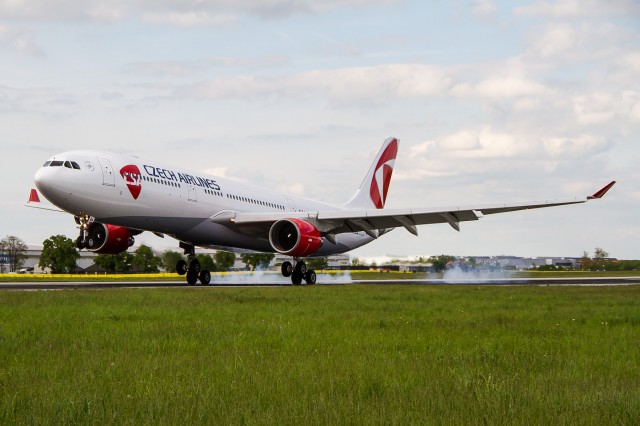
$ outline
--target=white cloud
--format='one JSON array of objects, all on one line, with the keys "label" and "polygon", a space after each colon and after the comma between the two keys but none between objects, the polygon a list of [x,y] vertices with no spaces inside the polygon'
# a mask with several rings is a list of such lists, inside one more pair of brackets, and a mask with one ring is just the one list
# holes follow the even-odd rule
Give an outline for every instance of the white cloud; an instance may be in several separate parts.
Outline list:
[{"label": "white cloud", "polygon": [[365,101],[372,104],[395,98],[411,98],[437,95],[445,92],[451,82],[442,70],[432,66],[415,64],[395,64],[370,67],[344,68],[335,70],[325,70],[309,71],[296,74],[275,76],[263,76],[249,75],[225,77],[210,81],[182,86],[174,94],[179,98],[212,99],[249,99],[276,96],[287,96],[295,98],[309,98],[319,94],[339,103]]},{"label": "white cloud", "polygon": [[289,60],[287,56],[282,54],[276,54],[272,55],[264,55],[253,57],[233,57],[229,56],[225,57],[215,57],[207,59],[206,62],[211,65],[219,67],[232,68],[242,68],[261,69],[275,67],[280,67],[288,64]]},{"label": "white cloud", "polygon": [[0,112],[13,114],[27,112],[44,112],[48,114],[66,112],[75,107],[80,99],[79,95],[46,87],[39,87],[26,89],[22,89],[4,86],[0,86]]},{"label": "white cloud", "polygon": [[578,96],[573,99],[574,111],[576,115],[578,122],[582,124],[597,124],[604,123],[611,120],[615,116],[614,100],[610,94],[602,93],[597,93],[590,96]]},{"label": "white cloud", "polygon": [[220,27],[232,25],[237,22],[237,16],[229,14],[214,14],[207,11],[195,11],[179,12],[174,11],[170,12],[146,13],[142,15],[142,20],[151,23],[172,25],[178,27],[189,27],[212,26]]},{"label": "white cloud", "polygon": [[229,171],[229,167],[221,167],[217,168],[211,168],[203,170],[203,172],[217,177],[230,178],[230,176],[228,176]]},{"label": "white cloud", "polygon": [[622,59],[623,64],[631,70],[633,71],[640,72],[640,51],[633,51],[635,52],[630,52],[625,55]]},{"label": "white cloud", "polygon": [[631,121],[638,123],[640,123],[640,102],[637,103],[631,107],[630,114],[629,114]]},{"label": "white cloud", "polygon": [[549,67],[559,67],[566,64],[593,63],[614,58],[618,59],[629,46],[634,46],[634,40],[638,35],[626,28],[601,22],[585,22],[551,21],[541,28],[535,27],[528,33],[529,45],[525,55],[530,61],[534,61]]},{"label": "white cloud", "polygon": [[38,45],[29,31],[14,28],[0,23],[0,48],[4,47],[18,52],[36,56],[40,56],[44,55],[43,49]]},{"label": "white cloud", "polygon": [[494,0],[473,0],[471,3],[471,7],[474,15],[480,18],[484,19],[488,18],[492,18],[496,15],[497,8]]},{"label": "white cloud", "polygon": [[306,0],[204,0],[186,3],[181,0],[144,0],[133,2],[122,0],[113,0],[107,3],[99,0],[82,1],[78,0],[41,0],[19,1],[0,1],[0,19],[36,20],[41,21],[118,21],[132,18],[150,22],[181,26],[211,26],[228,25],[236,21],[238,15],[245,14],[259,16],[263,18],[280,18],[298,14],[318,14],[344,7],[362,7],[395,3],[395,0],[332,0],[319,2]]},{"label": "white cloud", "polygon": [[503,99],[528,96],[538,96],[551,94],[552,90],[543,84],[523,76],[513,75],[509,75],[502,77],[498,76],[489,78],[476,84],[466,82],[458,84],[452,88],[451,92],[454,96],[463,97],[475,97],[495,99]]},{"label": "white cloud", "polygon": [[557,24],[555,25],[550,25],[537,40],[532,47],[532,51],[536,53],[543,58],[559,55],[576,48],[579,42],[579,35],[573,26],[566,24]]},{"label": "white cloud", "polygon": [[518,7],[515,11],[517,15],[526,16],[539,16],[545,18],[553,18],[557,19],[566,18],[599,17],[610,15],[631,15],[640,14],[640,5],[634,0],[610,0],[606,1],[596,0],[558,0],[556,1],[538,1],[526,6]]},{"label": "white cloud", "polygon": [[545,150],[553,157],[564,157],[569,156],[574,157],[582,157],[591,155],[606,150],[611,145],[604,137],[591,135],[583,135],[576,138],[554,138],[544,139],[543,142]]},{"label": "white cloud", "polygon": [[303,183],[294,183],[281,186],[279,188],[280,191],[292,194],[301,196],[305,194],[305,187]]},{"label": "white cloud", "polygon": [[[402,168],[397,170],[396,178],[400,181],[419,181],[431,177],[445,177],[463,179],[470,184],[475,176],[482,175],[484,180],[498,179],[502,176],[517,173],[520,179],[525,179],[529,176],[539,176],[541,172],[553,173],[565,170],[578,159],[584,162],[593,161],[596,155],[609,152],[614,146],[613,142],[602,135],[586,133],[578,136],[543,136],[547,129],[538,130],[525,127],[519,130],[514,128],[504,129],[486,126],[476,129],[466,129],[408,147],[408,155],[402,155]],[[551,133],[558,132],[552,128]]]},{"label": "white cloud", "polygon": [[528,141],[513,134],[496,132],[489,128],[485,128],[479,131],[470,131],[461,132],[437,141],[436,145],[438,148],[453,147],[452,152],[452,156],[458,158],[508,158],[523,154],[530,150]]},{"label": "white cloud", "polygon": [[618,126],[627,122],[637,122],[637,106],[640,101],[640,93],[632,90],[623,90],[619,93],[616,89],[608,91],[600,91],[582,95],[576,96],[572,99],[574,112],[577,120],[580,124],[588,125],[612,123]]},{"label": "white cloud", "polygon": [[165,61],[163,62],[141,62],[129,64],[126,68],[126,71],[131,73],[152,76],[159,76],[166,75],[176,77],[182,77],[192,75],[197,67],[189,64],[175,61]]}]

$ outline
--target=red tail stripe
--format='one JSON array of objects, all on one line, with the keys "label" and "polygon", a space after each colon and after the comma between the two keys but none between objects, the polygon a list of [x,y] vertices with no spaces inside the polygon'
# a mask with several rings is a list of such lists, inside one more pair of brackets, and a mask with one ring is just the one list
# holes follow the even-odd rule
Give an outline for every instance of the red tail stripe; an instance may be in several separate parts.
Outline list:
[{"label": "red tail stripe", "polygon": [[377,164],[375,170],[378,170],[381,165],[387,163],[388,161],[395,160],[398,152],[398,143],[397,139],[393,139],[385,150],[383,154]]}]

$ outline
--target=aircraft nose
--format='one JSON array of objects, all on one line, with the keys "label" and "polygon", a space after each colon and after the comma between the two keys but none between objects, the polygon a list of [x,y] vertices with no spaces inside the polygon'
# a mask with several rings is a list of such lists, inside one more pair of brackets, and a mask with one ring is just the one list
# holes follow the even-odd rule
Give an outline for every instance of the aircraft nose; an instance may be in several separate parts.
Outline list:
[{"label": "aircraft nose", "polygon": [[42,167],[38,169],[34,177],[34,182],[36,187],[41,194],[45,196],[48,200],[52,202],[56,197],[56,188],[61,189],[62,188],[60,180],[56,175],[57,168],[51,167]]},{"label": "aircraft nose", "polygon": [[34,181],[39,190],[40,189],[39,186],[43,183],[45,172],[44,167],[42,167],[38,169],[34,177]]}]

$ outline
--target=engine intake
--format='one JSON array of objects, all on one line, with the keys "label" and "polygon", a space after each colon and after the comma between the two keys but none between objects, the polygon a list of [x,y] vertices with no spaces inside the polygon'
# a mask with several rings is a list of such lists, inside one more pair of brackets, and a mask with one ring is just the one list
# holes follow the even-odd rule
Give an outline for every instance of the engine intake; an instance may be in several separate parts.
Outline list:
[{"label": "engine intake", "polygon": [[130,230],[125,227],[99,223],[93,223],[88,230],[87,236],[85,242],[85,246],[87,250],[101,254],[118,254],[125,251],[135,243],[134,238]]},{"label": "engine intake", "polygon": [[277,221],[273,224],[269,232],[269,241],[274,250],[282,254],[295,257],[306,257],[315,253],[322,245],[322,236],[315,226],[302,220],[296,219],[285,219]]}]

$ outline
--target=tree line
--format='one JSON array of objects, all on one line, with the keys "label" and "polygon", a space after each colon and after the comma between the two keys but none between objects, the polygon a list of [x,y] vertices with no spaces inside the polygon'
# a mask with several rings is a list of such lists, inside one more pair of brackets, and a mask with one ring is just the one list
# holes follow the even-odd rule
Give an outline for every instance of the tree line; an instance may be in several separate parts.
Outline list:
[{"label": "tree line", "polygon": [[[112,273],[121,272],[156,273],[163,269],[167,271],[174,271],[178,261],[185,258],[179,252],[168,250],[160,255],[156,255],[150,246],[142,245],[132,252],[126,251],[115,255],[99,254],[93,258],[94,264],[105,271]],[[39,267],[43,269],[47,268],[53,273],[75,273],[77,269],[77,261],[80,256],[75,242],[66,236],[60,235],[55,235],[44,241],[43,248],[39,263]],[[207,269],[213,272],[218,271],[229,271],[235,263],[236,257],[232,252],[218,251],[213,256],[206,254],[200,254],[196,256],[201,265],[202,269]],[[273,257],[266,260],[263,255],[249,255],[245,263],[258,267],[266,261],[267,266]]]},{"label": "tree line", "polygon": [[[155,254],[151,247],[142,245],[132,252],[127,251],[114,255],[97,254],[93,259],[95,265],[109,273],[122,272],[156,273],[163,269],[170,272],[174,271],[178,261],[185,258],[179,252],[168,250],[159,255]],[[55,235],[45,239],[38,265],[41,269],[49,269],[52,274],[76,273],[78,268],[77,262],[80,257],[75,241],[63,235]],[[8,236],[0,240],[0,273],[16,272],[23,266],[27,256],[28,245],[17,236]],[[236,255],[230,252],[222,251],[217,251],[213,256],[208,254],[200,254],[196,256],[200,263],[202,268],[214,272],[222,272],[232,270],[236,261]],[[241,261],[252,270],[266,269],[276,255],[267,253],[241,254]]]},{"label": "tree line", "polygon": [[[116,255],[96,255],[93,260],[98,267],[110,273],[123,272],[157,273],[162,269],[169,272],[173,272],[178,261],[185,258],[179,252],[168,250],[159,255],[155,254],[151,247],[142,245],[132,252],[126,251]],[[45,240],[38,266],[42,269],[49,269],[53,274],[66,273],[77,273],[77,260],[81,257],[75,241],[63,235],[54,235]],[[640,270],[640,260],[622,260],[610,259],[608,254],[604,249],[597,247],[591,257],[585,250],[577,269],[595,271],[617,271]],[[9,235],[0,240],[0,273],[17,272],[22,268],[27,257],[28,245],[18,237]],[[236,254],[218,250],[214,255],[200,254],[196,256],[202,268],[214,272],[230,271],[235,266]],[[241,261],[252,270],[267,269],[275,255],[270,253],[241,254]],[[441,255],[418,259],[418,263],[429,262],[436,271],[443,271],[457,259],[453,256]],[[328,269],[328,262],[326,258],[312,258],[307,260],[308,267],[317,270]],[[538,269],[559,269],[563,268],[553,265],[543,265]],[[358,258],[353,258],[352,265],[360,264]]]}]

